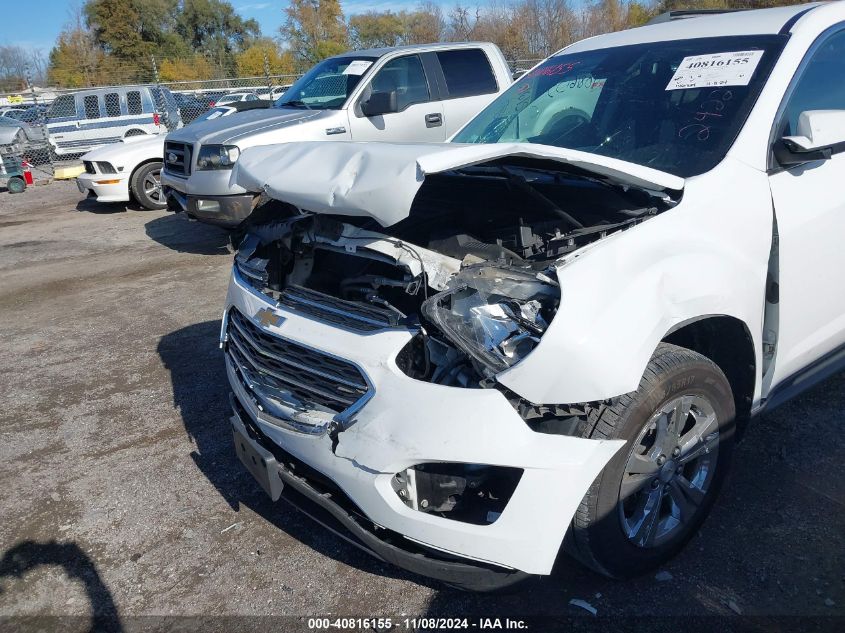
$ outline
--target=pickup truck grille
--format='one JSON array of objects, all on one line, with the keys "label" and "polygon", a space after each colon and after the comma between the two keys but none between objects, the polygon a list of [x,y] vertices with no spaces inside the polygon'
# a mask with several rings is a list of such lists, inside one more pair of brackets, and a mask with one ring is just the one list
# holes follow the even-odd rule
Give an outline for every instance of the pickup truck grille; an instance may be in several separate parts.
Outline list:
[{"label": "pickup truck grille", "polygon": [[[227,329],[228,340],[226,350],[230,360],[235,366],[245,387],[256,393],[261,392],[273,394],[295,406],[314,407],[327,411],[340,413],[350,407],[368,393],[369,385],[359,369],[353,364],[269,333],[259,327],[233,307],[229,314]],[[258,388],[253,389],[249,383],[253,384]]]},{"label": "pickup truck grille", "polygon": [[191,172],[191,145],[177,142],[166,142],[164,152],[164,169],[169,173],[180,176],[189,176]]},{"label": "pickup truck grille", "polygon": [[341,299],[299,286],[292,285],[286,288],[280,296],[279,303],[289,309],[312,317],[321,321],[356,331],[369,332],[390,328],[397,327],[399,323],[399,315],[392,312],[358,302],[354,302]]}]

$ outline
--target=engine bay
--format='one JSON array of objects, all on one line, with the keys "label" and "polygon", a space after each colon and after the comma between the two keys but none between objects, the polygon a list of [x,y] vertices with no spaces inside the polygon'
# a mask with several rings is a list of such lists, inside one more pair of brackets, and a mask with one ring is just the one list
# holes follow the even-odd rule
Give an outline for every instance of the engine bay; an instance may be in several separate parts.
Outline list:
[{"label": "engine bay", "polygon": [[[562,301],[555,261],[607,235],[633,227],[678,203],[669,194],[621,184],[572,167],[551,167],[542,161],[511,158],[427,176],[406,218],[386,228],[369,217],[313,214],[276,200],[267,200],[250,219],[236,257],[237,272],[255,288],[283,305],[338,326],[369,333],[384,328],[406,328],[414,336],[395,360],[402,371],[413,378],[443,385],[477,389],[496,386],[496,375],[522,360],[539,342]],[[534,403],[521,403],[514,394],[514,407],[533,407],[536,419],[547,417]]]}]

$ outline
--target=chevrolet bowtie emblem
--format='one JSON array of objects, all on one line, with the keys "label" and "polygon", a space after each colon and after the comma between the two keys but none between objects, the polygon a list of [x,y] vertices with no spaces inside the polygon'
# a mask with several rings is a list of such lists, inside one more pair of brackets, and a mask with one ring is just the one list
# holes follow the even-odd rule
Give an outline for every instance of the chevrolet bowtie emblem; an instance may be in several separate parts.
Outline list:
[{"label": "chevrolet bowtie emblem", "polygon": [[263,308],[255,314],[255,319],[264,327],[272,326],[279,327],[286,319],[280,315],[276,314],[271,308]]}]

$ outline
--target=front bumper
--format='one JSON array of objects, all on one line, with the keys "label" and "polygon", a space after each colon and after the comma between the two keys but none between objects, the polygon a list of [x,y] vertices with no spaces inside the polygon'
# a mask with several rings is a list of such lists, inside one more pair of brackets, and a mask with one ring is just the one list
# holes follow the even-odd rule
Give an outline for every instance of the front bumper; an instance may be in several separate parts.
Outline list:
[{"label": "front bumper", "polygon": [[[419,574],[471,591],[488,591],[497,590],[516,584],[529,577],[526,573],[453,557],[419,546],[396,535],[386,535],[384,529],[366,520],[342,493],[330,486],[326,488],[298,471],[308,471],[307,466],[298,468],[287,466],[291,457],[267,439],[251,419],[244,417],[245,413],[237,400],[232,396],[233,415],[231,420],[236,449],[245,465],[252,464],[251,470],[268,465],[268,475],[277,479],[267,491],[274,500],[283,499],[340,537],[378,559]],[[257,454],[261,463],[251,464],[250,459]]]},{"label": "front bumper", "polygon": [[242,188],[230,182],[231,170],[194,171],[187,177],[174,175],[164,168],[161,175],[162,188],[170,210],[181,211],[202,222],[235,229],[252,212],[254,196]]},{"label": "front bumper", "polygon": [[[408,330],[387,330],[362,334],[326,324],[276,305],[246,284],[235,270],[229,289],[226,315],[233,306],[267,333],[350,361],[362,369],[374,392],[364,406],[356,411],[333,448],[331,436],[301,433],[267,414],[250,394],[250,386],[241,381],[230,354],[226,359],[228,377],[242,413],[264,438],[333,483],[366,519],[377,527],[374,536],[396,534],[404,543],[458,558],[464,564],[498,567],[500,573],[550,574],[566,531],[582,497],[600,471],[622,445],[623,441],[601,441],[533,433],[500,392],[493,389],[466,389],[440,386],[412,379],[400,371],[394,359],[412,335]],[[523,475],[501,516],[491,525],[474,525],[414,510],[403,504],[390,485],[395,474],[422,462],[450,462],[483,464],[521,468]],[[284,320],[278,325],[262,325],[253,315],[268,307]],[[391,562],[410,569],[402,557]]]},{"label": "front bumper", "polygon": [[111,174],[94,174],[82,173],[76,180],[78,188],[80,192],[96,198],[98,202],[128,202],[130,198],[129,194],[128,175],[123,173]]},{"label": "front bumper", "polygon": [[169,209],[175,211],[183,211],[189,216],[202,222],[228,228],[236,228],[252,213],[254,196],[250,195],[210,196],[196,196],[186,195],[170,187],[164,186],[163,190]]}]

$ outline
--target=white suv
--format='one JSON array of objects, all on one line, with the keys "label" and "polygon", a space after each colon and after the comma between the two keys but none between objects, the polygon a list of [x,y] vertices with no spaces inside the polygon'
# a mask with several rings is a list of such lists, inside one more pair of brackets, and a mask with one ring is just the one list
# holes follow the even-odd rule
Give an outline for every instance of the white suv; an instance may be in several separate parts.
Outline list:
[{"label": "white suv", "polygon": [[668,560],[692,537],[710,510],[728,468],[737,438],[750,418],[814,384],[845,365],[845,197],[845,3],[829,3],[685,19],[597,37],[574,44],[533,68],[444,145],[308,143],[246,150],[232,175],[243,187],[271,198],[237,253],[221,332],[235,415],[232,419],[237,454],[274,499],[286,496],[389,562],[466,588],[487,589],[551,571],[561,546],[598,572],[619,578],[640,574]]}]

